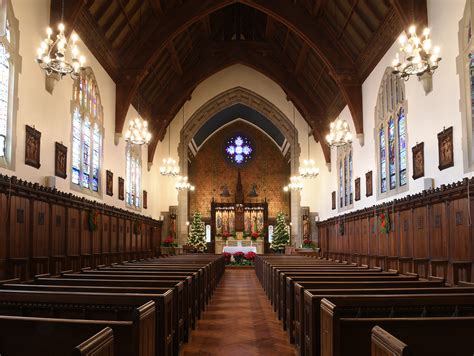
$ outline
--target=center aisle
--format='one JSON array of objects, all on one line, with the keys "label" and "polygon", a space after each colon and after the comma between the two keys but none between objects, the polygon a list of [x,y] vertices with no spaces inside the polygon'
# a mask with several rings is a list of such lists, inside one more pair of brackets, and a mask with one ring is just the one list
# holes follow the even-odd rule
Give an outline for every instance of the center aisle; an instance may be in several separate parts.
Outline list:
[{"label": "center aisle", "polygon": [[295,356],[296,352],[295,348],[289,344],[287,334],[282,330],[282,326],[276,315],[272,310],[271,305],[258,281],[254,269],[227,269],[206,310],[197,324],[197,329],[192,332],[192,341],[184,346],[181,355],[185,356],[204,355],[270,355],[277,354],[280,356],[287,355]]}]

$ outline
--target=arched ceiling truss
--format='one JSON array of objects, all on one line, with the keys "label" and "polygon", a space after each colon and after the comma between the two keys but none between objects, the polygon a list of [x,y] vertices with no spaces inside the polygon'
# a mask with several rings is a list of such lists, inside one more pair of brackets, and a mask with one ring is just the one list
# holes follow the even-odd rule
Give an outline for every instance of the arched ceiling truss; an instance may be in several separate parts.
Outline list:
[{"label": "arched ceiling truss", "polygon": [[[348,105],[358,134],[363,134],[362,105],[362,83],[402,30],[410,23],[427,24],[426,0],[177,0],[66,0],[64,18],[67,28],[74,28],[85,43],[116,83],[116,133],[121,133],[130,104],[144,108],[142,115],[149,118],[154,138],[149,150],[153,152],[158,141],[162,139],[169,123],[197,85],[211,75],[235,63],[242,63],[264,74],[280,85],[311,127],[316,140],[321,140],[328,128],[328,123],[337,116],[344,106]],[[55,23],[61,14],[61,0],[51,0],[51,22]]]}]

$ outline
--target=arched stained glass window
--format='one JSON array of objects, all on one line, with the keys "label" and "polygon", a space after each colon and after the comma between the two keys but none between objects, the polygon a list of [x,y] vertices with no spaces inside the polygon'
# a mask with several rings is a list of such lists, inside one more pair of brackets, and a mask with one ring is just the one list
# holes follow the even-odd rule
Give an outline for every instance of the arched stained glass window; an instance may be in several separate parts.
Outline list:
[{"label": "arched stained glass window", "polygon": [[14,169],[14,147],[13,143],[14,139],[15,121],[16,113],[17,109],[16,104],[17,100],[15,100],[17,91],[16,85],[18,76],[17,64],[20,59],[18,51],[18,22],[14,16],[11,1],[7,0],[0,7],[0,167]]},{"label": "arched stained glass window", "polygon": [[339,210],[352,207],[353,201],[353,170],[352,147],[350,146],[338,147],[338,162],[339,172],[338,176],[339,196]]},{"label": "arched stained glass window", "polygon": [[252,144],[248,138],[243,135],[237,135],[227,140],[225,150],[227,159],[231,162],[237,165],[242,165],[248,162],[252,158],[254,149]]},{"label": "arched stained glass window", "polygon": [[380,87],[375,116],[377,130],[376,137],[376,152],[378,163],[378,197],[382,198],[390,195],[399,193],[407,189],[408,181],[407,129],[406,106],[403,81],[392,73],[392,68],[387,68]]},{"label": "arched stained glass window", "polygon": [[140,209],[141,205],[141,174],[142,170],[141,151],[141,146],[128,143],[126,150],[126,202],[128,206],[138,209]]},{"label": "arched stained glass window", "polygon": [[73,95],[72,134],[72,148],[71,152],[72,162],[71,166],[72,174],[71,182],[73,187],[87,193],[100,193],[101,187],[101,171],[102,149],[103,125],[103,115],[99,92],[95,78],[91,69],[87,67],[74,82]]}]

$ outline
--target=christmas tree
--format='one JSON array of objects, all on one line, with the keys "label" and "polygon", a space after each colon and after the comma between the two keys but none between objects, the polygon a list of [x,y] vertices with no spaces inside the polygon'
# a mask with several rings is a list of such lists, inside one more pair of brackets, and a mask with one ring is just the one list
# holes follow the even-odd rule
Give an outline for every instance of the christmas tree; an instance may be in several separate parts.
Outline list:
[{"label": "christmas tree", "polygon": [[207,248],[205,237],[205,227],[201,217],[201,213],[197,212],[193,215],[193,220],[191,224],[190,231],[187,242],[189,246],[190,244],[197,251],[202,252],[206,250]]},{"label": "christmas tree", "polygon": [[273,250],[277,252],[282,252],[289,243],[290,238],[285,220],[284,214],[281,212],[277,214],[276,223],[273,234],[273,238],[270,247]]}]

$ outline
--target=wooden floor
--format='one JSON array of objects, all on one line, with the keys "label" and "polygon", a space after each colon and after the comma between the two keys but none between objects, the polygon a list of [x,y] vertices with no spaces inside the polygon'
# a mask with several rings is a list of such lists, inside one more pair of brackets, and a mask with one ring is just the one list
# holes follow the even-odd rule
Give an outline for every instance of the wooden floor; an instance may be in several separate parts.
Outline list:
[{"label": "wooden floor", "polygon": [[246,270],[238,269],[227,269],[223,278],[201,319],[197,325],[197,329],[192,332],[192,338],[190,343],[185,345],[181,354],[183,356],[206,355],[266,355],[291,356],[296,355],[295,347],[289,344],[287,334],[282,329],[281,324],[272,310],[271,305],[257,279],[253,269]]}]

